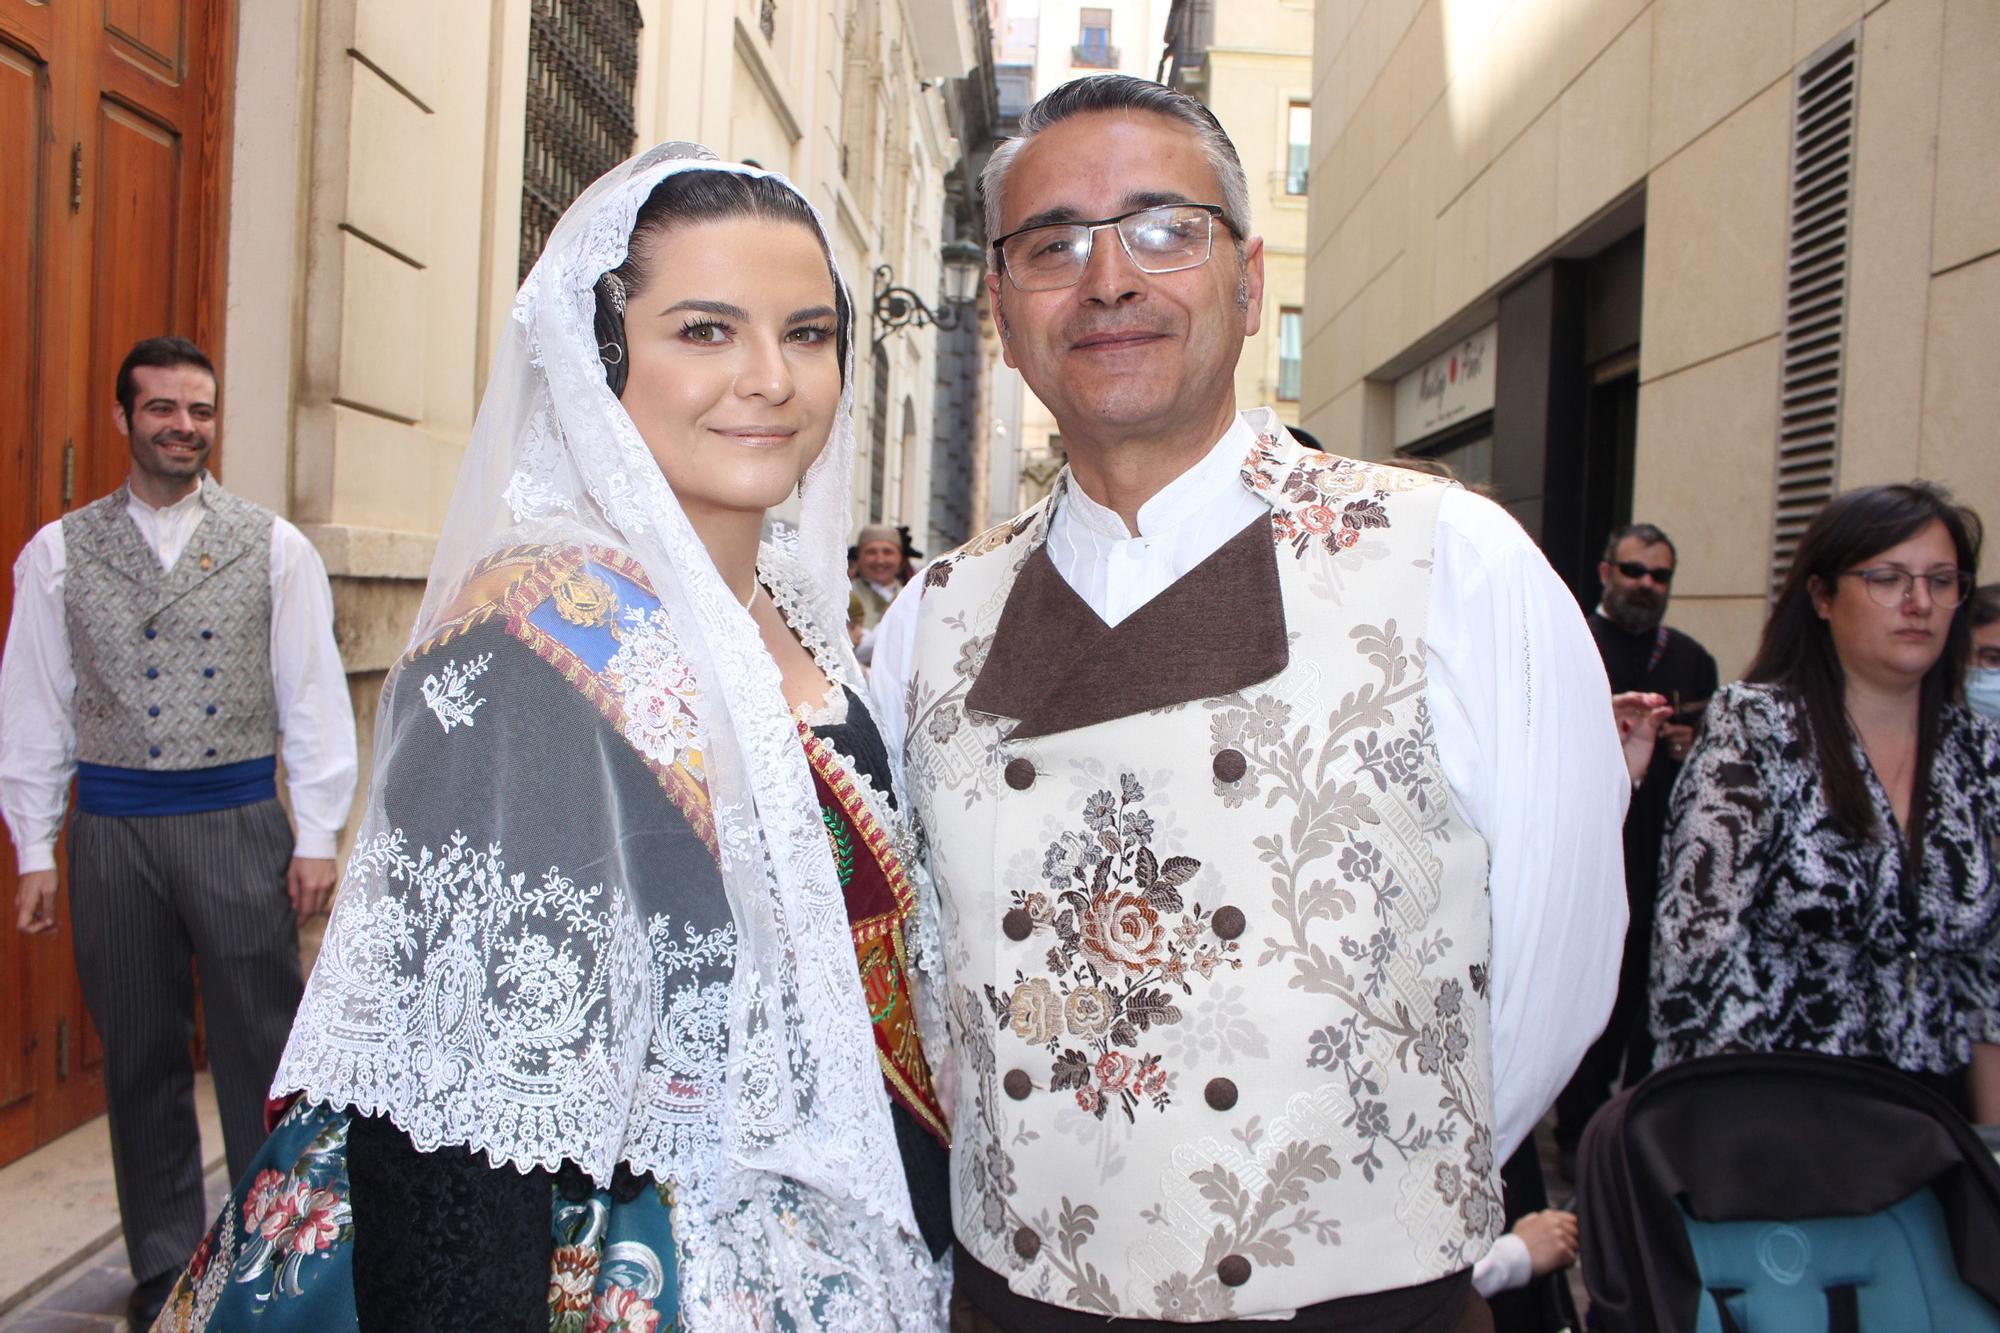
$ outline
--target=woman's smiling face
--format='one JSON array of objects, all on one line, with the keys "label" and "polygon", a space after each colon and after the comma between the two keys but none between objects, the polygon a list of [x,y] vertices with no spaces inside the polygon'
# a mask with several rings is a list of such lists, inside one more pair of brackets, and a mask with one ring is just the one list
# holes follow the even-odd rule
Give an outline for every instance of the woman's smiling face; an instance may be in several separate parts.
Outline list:
[{"label": "woman's smiling face", "polygon": [[840,404],[841,386],[833,280],[817,234],[798,222],[742,216],[674,226],[640,242],[652,245],[646,285],[628,294],[625,318],[628,377],[620,399],[689,517],[726,511],[764,511],[786,499],[824,446]]}]

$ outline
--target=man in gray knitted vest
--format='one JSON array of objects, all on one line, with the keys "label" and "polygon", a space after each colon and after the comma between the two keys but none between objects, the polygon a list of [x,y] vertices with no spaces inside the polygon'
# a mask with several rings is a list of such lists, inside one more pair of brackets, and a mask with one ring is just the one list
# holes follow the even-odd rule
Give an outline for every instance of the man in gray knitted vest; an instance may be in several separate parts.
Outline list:
[{"label": "man in gray knitted vest", "polygon": [[[191,964],[197,964],[229,1169],[240,1176],[263,1141],[263,1104],[302,989],[296,925],[323,910],[335,880],[335,844],[356,784],[356,744],[351,707],[333,635],[331,593],[319,555],[292,524],[222,490],[203,467],[214,445],[217,383],[209,358],[184,338],[152,338],[135,345],[118,374],[114,419],[133,456],[125,486],[39,530],[15,563],[15,601],[0,673],[0,806],[15,842],[20,873],[16,925],[30,935],[57,930],[55,845],[74,777],[78,804],[69,829],[70,927],[84,997],[101,1036],[121,1219],[136,1286],[129,1305],[136,1325],[146,1327],[206,1227],[189,1043],[194,1023]],[[297,841],[276,793],[276,752],[282,740]]]}]

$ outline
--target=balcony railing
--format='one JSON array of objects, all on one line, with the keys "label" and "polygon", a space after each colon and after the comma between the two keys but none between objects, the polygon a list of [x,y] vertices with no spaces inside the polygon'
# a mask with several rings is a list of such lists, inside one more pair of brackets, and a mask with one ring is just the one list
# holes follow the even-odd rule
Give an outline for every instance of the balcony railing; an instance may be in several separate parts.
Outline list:
[{"label": "balcony railing", "polygon": [[1118,47],[1106,41],[1088,41],[1072,46],[1072,65],[1078,67],[1111,69],[1118,67],[1120,52]]}]

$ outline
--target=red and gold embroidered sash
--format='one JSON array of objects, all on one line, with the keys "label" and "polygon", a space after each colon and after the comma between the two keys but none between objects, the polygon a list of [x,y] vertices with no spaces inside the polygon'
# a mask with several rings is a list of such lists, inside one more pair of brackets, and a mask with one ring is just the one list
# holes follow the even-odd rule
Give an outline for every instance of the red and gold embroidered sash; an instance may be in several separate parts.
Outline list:
[{"label": "red and gold embroidered sash", "polygon": [[949,1137],[913,1012],[905,927],[915,907],[914,889],[890,836],[867,803],[856,780],[830,744],[801,723],[801,730],[846,903],[879,1059],[891,1096],[947,1147]]}]

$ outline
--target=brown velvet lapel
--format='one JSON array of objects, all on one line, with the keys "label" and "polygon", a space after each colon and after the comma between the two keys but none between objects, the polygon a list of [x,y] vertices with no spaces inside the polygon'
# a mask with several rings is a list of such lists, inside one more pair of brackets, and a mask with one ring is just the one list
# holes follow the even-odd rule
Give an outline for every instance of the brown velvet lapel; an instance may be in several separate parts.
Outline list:
[{"label": "brown velvet lapel", "polygon": [[1175,704],[1232,693],[1275,676],[1289,660],[1275,543],[1269,518],[1261,515],[1205,560],[1117,626],[1107,627],[1056,571],[1043,545],[1026,560],[1004,607],[990,652],[964,703],[968,710],[1020,720],[1005,739],[1029,739],[1106,722]]}]

